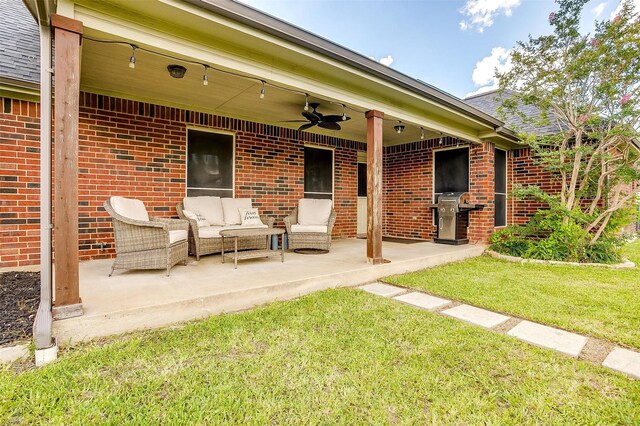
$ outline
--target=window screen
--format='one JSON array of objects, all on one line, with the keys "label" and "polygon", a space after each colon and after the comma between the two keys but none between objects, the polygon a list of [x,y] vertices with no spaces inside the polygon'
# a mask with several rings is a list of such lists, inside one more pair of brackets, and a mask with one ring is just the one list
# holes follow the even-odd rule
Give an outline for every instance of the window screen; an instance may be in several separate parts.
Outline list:
[{"label": "window screen", "polygon": [[233,197],[233,157],[234,141],[232,135],[200,131],[189,129],[187,145],[187,196],[210,195],[224,197]]},{"label": "window screen", "polygon": [[367,163],[358,163],[358,197],[367,197]]},{"label": "window screen", "polygon": [[507,152],[500,149],[495,149],[494,161],[495,173],[495,199],[494,226],[499,227],[507,225],[507,206],[506,202],[507,182]]},{"label": "window screen", "polygon": [[305,198],[310,198],[333,199],[333,150],[308,147],[304,147],[304,194]]},{"label": "window screen", "polygon": [[446,192],[467,192],[469,189],[469,148],[461,148],[457,149],[435,151],[434,156],[435,167],[434,174],[434,194],[440,194]]}]

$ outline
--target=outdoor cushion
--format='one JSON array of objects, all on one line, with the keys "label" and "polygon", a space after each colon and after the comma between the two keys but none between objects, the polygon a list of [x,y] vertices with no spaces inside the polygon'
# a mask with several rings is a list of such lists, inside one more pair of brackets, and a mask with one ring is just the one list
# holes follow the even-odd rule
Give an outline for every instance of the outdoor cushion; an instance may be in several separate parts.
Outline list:
[{"label": "outdoor cushion", "polygon": [[201,213],[210,225],[224,225],[223,212],[220,197],[210,196],[198,196],[196,197],[184,197],[183,201],[184,209],[188,211]]},{"label": "outdoor cushion", "polygon": [[238,208],[241,219],[241,226],[263,225],[257,208]]},{"label": "outdoor cushion", "polygon": [[170,245],[179,241],[186,240],[188,234],[186,230],[173,230],[169,231],[169,239]]},{"label": "outdoor cushion", "polygon": [[221,201],[224,214],[224,219],[225,225],[241,225],[241,219],[239,211],[239,208],[252,208],[252,200],[249,198],[222,198]]},{"label": "outdoor cushion", "polygon": [[326,225],[305,225],[295,224],[291,225],[291,229],[292,233],[324,233],[326,234],[328,230]]},{"label": "outdoor cushion", "polygon": [[303,225],[327,225],[332,211],[332,200],[326,199],[320,199],[304,198],[299,200],[298,209],[298,224]]},{"label": "outdoor cushion", "polygon": [[264,228],[268,228],[268,225],[262,224],[261,225],[247,226],[238,225],[224,226],[211,226],[199,228],[198,232],[199,238],[221,238],[220,233],[221,230],[234,229],[241,229]]},{"label": "outdoor cushion", "polygon": [[149,221],[149,216],[143,202],[137,199],[132,199],[119,196],[113,196],[111,199],[111,205],[114,211],[120,215],[133,220],[145,221]]},{"label": "outdoor cushion", "polygon": [[196,212],[189,211],[187,210],[183,210],[183,214],[188,218],[196,221],[199,228],[209,226],[209,222],[207,221],[202,213],[198,211]]}]

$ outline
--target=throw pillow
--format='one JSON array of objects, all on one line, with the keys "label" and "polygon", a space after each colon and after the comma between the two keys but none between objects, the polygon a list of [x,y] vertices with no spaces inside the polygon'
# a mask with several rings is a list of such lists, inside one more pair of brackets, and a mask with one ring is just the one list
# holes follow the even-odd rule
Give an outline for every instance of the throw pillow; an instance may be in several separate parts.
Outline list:
[{"label": "throw pillow", "polygon": [[184,215],[188,218],[196,221],[199,228],[204,227],[210,226],[209,222],[208,222],[202,214],[198,211],[193,211],[183,210]]},{"label": "throw pillow", "polygon": [[238,208],[241,220],[241,226],[248,226],[263,225],[263,224],[260,218],[259,213],[257,208]]}]

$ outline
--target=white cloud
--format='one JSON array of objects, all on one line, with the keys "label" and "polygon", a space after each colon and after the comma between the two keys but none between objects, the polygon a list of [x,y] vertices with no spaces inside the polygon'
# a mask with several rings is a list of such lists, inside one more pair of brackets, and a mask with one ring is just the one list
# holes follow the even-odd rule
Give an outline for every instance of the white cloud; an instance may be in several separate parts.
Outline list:
[{"label": "white cloud", "polygon": [[599,17],[603,12],[607,4],[606,2],[602,2],[592,9],[592,13],[593,13],[595,17]]},{"label": "white cloud", "polygon": [[496,71],[503,72],[510,70],[512,66],[511,57],[511,51],[501,47],[494,47],[490,55],[483,58],[477,62],[472,74],[472,80],[476,87],[480,87],[476,91],[469,93],[465,96],[470,96],[497,89],[499,85],[499,80],[495,77]]},{"label": "white cloud", "polygon": [[380,59],[379,60],[372,56],[367,57],[372,60],[380,63],[386,66],[390,66],[394,61],[394,58],[391,56],[389,55]]},{"label": "white cloud", "polygon": [[394,59],[389,54],[388,56],[380,59],[379,62],[384,65],[388,67],[389,66],[393,63]]},{"label": "white cloud", "polygon": [[[621,0],[616,8],[612,11],[610,15],[610,19],[613,19],[621,12],[624,1],[625,0]],[[634,7],[636,12],[640,12],[640,0],[633,0],[632,3]]]},{"label": "white cloud", "polygon": [[511,16],[514,9],[521,5],[521,0],[468,0],[460,12],[468,17],[459,24],[461,30],[466,30],[470,28],[476,28],[480,33],[486,28],[492,26],[494,17],[500,15]]}]

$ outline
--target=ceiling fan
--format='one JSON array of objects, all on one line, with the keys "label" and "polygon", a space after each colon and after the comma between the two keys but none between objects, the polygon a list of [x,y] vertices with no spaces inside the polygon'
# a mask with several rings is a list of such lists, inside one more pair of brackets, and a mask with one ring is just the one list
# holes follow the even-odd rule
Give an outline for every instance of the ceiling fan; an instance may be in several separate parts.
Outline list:
[{"label": "ceiling fan", "polygon": [[350,120],[350,118],[345,115],[324,115],[316,111],[320,104],[318,103],[308,103],[312,110],[313,111],[304,111],[301,113],[307,120],[289,120],[283,122],[301,122],[305,123],[298,128],[299,132],[305,130],[317,125],[318,127],[330,130],[341,130],[341,127],[338,122]]}]

